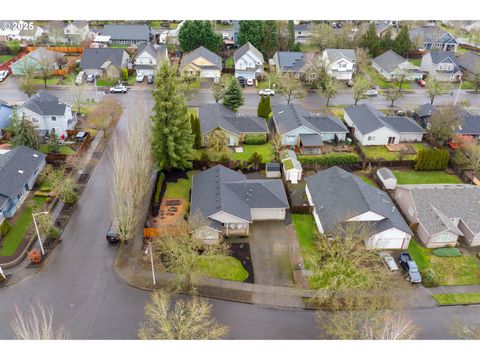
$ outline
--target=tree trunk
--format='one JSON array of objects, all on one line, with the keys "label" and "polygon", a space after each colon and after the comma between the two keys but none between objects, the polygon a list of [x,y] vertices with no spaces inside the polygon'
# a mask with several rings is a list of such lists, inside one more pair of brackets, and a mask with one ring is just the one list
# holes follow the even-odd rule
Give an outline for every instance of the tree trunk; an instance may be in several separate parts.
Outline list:
[{"label": "tree trunk", "polygon": [[392,99],[391,102],[390,107],[393,107],[394,105],[394,101],[396,100]]},{"label": "tree trunk", "polygon": [[327,97],[327,101],[326,106],[329,107],[329,105],[330,97]]},{"label": "tree trunk", "polygon": [[434,100],[435,96],[430,96],[430,104],[433,105]]},{"label": "tree trunk", "polygon": [[358,101],[358,99],[355,99],[355,101],[354,105],[356,106]]}]

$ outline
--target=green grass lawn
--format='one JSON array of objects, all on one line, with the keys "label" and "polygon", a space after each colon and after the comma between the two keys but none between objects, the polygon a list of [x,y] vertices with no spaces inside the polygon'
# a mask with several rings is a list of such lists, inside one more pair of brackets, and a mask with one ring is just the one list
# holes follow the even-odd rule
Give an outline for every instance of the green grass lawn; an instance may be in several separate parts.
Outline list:
[{"label": "green grass lawn", "polygon": [[413,64],[414,65],[419,67],[421,64],[421,58],[417,59],[409,59],[409,62]]},{"label": "green grass lawn", "polygon": [[[9,231],[2,241],[3,246],[0,250],[0,256],[10,256],[14,254],[18,247],[22,242],[29,228],[33,221],[32,216],[32,207],[27,205],[19,216],[16,221],[11,227]],[[35,197],[34,202],[38,205],[43,205],[47,199],[43,197]]]},{"label": "green grass lawn", "polygon": [[200,268],[203,274],[204,275],[209,277],[242,282],[246,280],[249,275],[247,271],[239,260],[231,256],[219,255],[212,255],[214,256],[201,257],[196,265]]},{"label": "green grass lawn", "polygon": [[412,239],[409,244],[408,251],[417,264],[420,271],[430,268],[436,274],[440,286],[451,285],[475,285],[480,284],[480,263],[473,255],[467,254],[457,257],[446,257],[436,256],[431,252],[434,250],[423,247],[416,241]]},{"label": "green grass lawn", "polygon": [[[399,160],[399,152],[392,152],[387,149],[385,145],[375,145],[371,146],[367,146],[361,147],[367,158],[374,160],[382,158],[387,161],[392,160]],[[422,143],[413,143],[411,144],[417,152],[417,153],[421,150],[427,147]],[[406,160],[415,160],[417,154],[408,154],[403,158]]]},{"label": "green grass lawn", "polygon": [[474,293],[468,293],[446,294],[437,294],[431,295],[436,301],[439,305],[445,305],[468,304],[475,304],[480,303],[480,292]]},{"label": "green grass lawn", "polygon": [[475,90],[476,86],[472,81],[466,80],[462,83],[461,89],[468,90]]},{"label": "green grass lawn", "polygon": [[[66,145],[60,145],[59,149],[59,153],[62,154],[67,155],[71,155],[75,154],[75,152],[70,146]],[[50,151],[51,146],[47,144],[41,144],[39,150],[39,151],[43,153],[48,154]]]},{"label": "green grass lawn", "polygon": [[[383,78],[373,67],[369,66],[366,69],[366,71],[367,75],[371,78],[375,85],[379,86],[381,88],[389,89],[398,87],[394,81],[390,82]],[[410,83],[406,82],[402,84],[402,89],[406,90],[411,89],[411,87]]]},{"label": "green grass lawn", "polygon": [[114,81],[103,79],[97,79],[96,81],[96,85],[99,86],[103,86],[110,87],[116,84],[117,82],[118,81]]},{"label": "green grass lawn", "polygon": [[234,66],[234,61],[233,57],[230,57],[226,59],[225,63],[225,67],[228,68],[233,68]]},{"label": "green grass lawn", "polygon": [[0,64],[2,64],[8,61],[14,57],[13,55],[0,55]]},{"label": "green grass lawn", "polygon": [[262,156],[262,162],[264,163],[273,161],[274,155],[274,149],[271,143],[267,143],[260,145],[243,145],[243,153],[234,152],[230,153],[230,158],[233,160],[239,160],[248,161],[254,152],[256,152]]},{"label": "green grass lawn", "polygon": [[392,170],[397,179],[397,184],[458,184],[462,183],[461,179],[457,175],[448,174],[443,171],[424,171],[406,170],[408,171],[400,170]]},{"label": "green grass lawn", "polygon": [[190,188],[191,190],[192,179],[193,175],[198,171],[190,171],[186,174],[188,175],[188,179],[184,179],[182,178],[177,180],[177,182],[167,182],[166,190],[164,196],[166,198],[184,198],[188,203]]},{"label": "green grass lawn", "polygon": [[309,269],[311,265],[311,259],[319,255],[315,244],[315,240],[317,232],[317,229],[312,215],[302,214],[292,214],[292,219],[299,243],[301,249],[301,253],[304,261],[305,268]]}]

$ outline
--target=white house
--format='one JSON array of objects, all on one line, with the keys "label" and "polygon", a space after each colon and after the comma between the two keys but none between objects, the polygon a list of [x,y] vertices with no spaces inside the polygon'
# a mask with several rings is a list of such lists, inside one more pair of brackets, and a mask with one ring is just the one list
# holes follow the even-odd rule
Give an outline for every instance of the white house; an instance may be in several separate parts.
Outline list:
[{"label": "white house", "polygon": [[423,56],[422,59],[420,69],[423,71],[428,72],[429,76],[439,81],[448,81],[453,82],[460,81],[462,77],[462,73],[454,52],[450,51],[431,51]]},{"label": "white house", "polygon": [[324,49],[322,57],[323,61],[327,70],[327,73],[333,77],[338,80],[348,80],[352,79],[352,77],[356,70],[356,54],[354,49]]},{"label": "white house", "polygon": [[281,151],[280,155],[283,166],[283,170],[285,181],[289,181],[293,184],[297,184],[302,179],[303,171],[301,164],[297,159],[295,152],[291,150],[286,149]]},{"label": "white house", "polygon": [[41,92],[34,95],[26,101],[23,105],[19,107],[16,113],[19,118],[25,117],[31,121],[36,126],[38,130],[50,132],[52,129],[58,137],[67,137],[67,130],[73,130],[76,124],[77,119],[74,113],[72,113],[72,106],[62,101],[58,97],[46,92]]},{"label": "white house", "polygon": [[235,78],[243,77],[245,79],[251,79],[255,80],[257,77],[263,73],[264,58],[261,52],[257,49],[249,42],[244,44],[244,45],[234,52]]},{"label": "white house", "polygon": [[413,81],[422,78],[423,72],[416,66],[409,62],[409,61],[393,51],[394,50],[390,50],[372,59],[372,67],[380,73],[386,80],[391,81],[396,79],[401,76],[405,76],[405,81]]},{"label": "white house", "polygon": [[75,20],[67,24],[64,28],[64,33],[65,37],[69,43],[73,43],[77,44],[82,41],[89,37],[93,38],[94,34],[90,30],[88,21]]},{"label": "white house", "polygon": [[372,234],[368,239],[364,239],[366,246],[370,248],[389,249],[407,249],[412,235],[411,230],[390,198],[386,193],[367,183],[358,177],[338,167],[334,166],[326,170],[318,172],[314,175],[306,177],[306,193],[309,203],[313,208],[313,214],[316,225],[320,233],[332,233],[338,225],[347,222],[359,222],[371,228]]},{"label": "white house", "polygon": [[408,142],[421,141],[425,132],[423,128],[412,119],[404,116],[386,116],[366,103],[361,105],[353,106],[345,109],[344,119],[348,126],[353,127],[353,135],[361,145],[365,146],[372,145],[378,145],[397,144],[401,142]]},{"label": "white house", "polygon": [[137,54],[134,62],[137,73],[141,72],[142,73],[147,76],[150,75],[154,75],[157,68],[163,61],[168,60],[168,56],[167,47],[164,45],[142,44],[138,45]]}]

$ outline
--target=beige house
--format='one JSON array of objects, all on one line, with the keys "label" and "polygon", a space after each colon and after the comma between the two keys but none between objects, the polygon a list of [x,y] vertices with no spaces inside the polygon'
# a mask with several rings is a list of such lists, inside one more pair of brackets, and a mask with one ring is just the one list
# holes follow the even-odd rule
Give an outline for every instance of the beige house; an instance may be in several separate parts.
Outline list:
[{"label": "beige house", "polygon": [[198,76],[201,78],[214,79],[218,79],[221,75],[222,65],[222,61],[220,57],[202,46],[183,56],[180,65],[180,70],[185,74],[193,76]]}]

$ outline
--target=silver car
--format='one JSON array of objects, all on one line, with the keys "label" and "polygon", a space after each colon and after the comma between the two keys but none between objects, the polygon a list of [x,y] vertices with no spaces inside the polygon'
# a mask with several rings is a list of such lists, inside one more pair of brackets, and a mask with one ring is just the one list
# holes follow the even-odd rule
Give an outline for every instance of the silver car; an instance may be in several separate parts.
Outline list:
[{"label": "silver car", "polygon": [[399,269],[394,259],[389,253],[385,252],[382,252],[378,254],[382,259],[385,264],[390,271],[398,271]]}]

